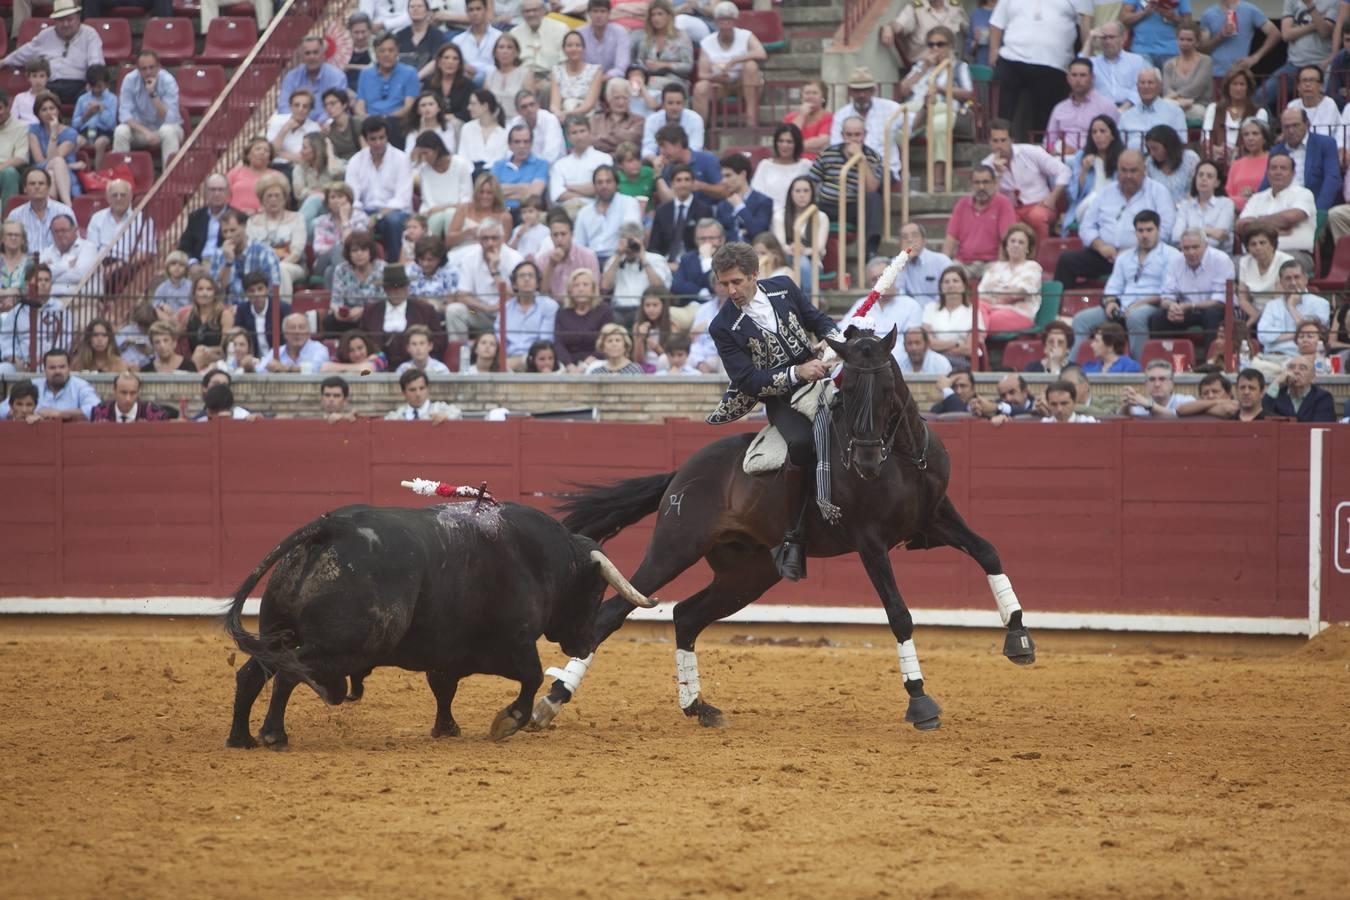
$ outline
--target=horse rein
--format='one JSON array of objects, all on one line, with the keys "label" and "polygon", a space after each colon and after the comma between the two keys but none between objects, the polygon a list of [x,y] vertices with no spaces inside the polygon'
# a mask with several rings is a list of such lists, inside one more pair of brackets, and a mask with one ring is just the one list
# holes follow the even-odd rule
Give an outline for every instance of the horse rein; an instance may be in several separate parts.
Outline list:
[{"label": "horse rein", "polygon": [[[853,468],[852,461],[852,452],[854,447],[867,448],[880,448],[881,460],[884,464],[890,457],[891,445],[897,434],[904,417],[902,408],[893,413],[891,423],[883,429],[882,436],[876,439],[857,439],[852,434],[850,425],[848,439],[844,442],[843,461],[846,470]],[[923,429],[923,442],[919,455],[908,460],[920,471],[925,471],[928,467],[927,453],[930,442],[931,432],[924,420],[920,417],[920,423]],[[846,367],[859,374],[875,375],[890,369],[889,363],[869,367],[845,365]],[[831,428],[836,431],[836,440],[838,437],[836,425],[831,417]]]}]

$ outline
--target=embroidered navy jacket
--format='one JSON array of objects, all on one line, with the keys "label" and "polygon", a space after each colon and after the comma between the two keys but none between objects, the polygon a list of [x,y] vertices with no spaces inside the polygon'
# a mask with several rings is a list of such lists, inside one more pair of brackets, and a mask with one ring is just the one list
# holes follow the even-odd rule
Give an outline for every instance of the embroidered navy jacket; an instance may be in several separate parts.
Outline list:
[{"label": "embroidered navy jacket", "polygon": [[811,305],[789,277],[777,277],[758,281],[758,286],[769,300],[778,322],[777,334],[764,331],[734,303],[725,303],[708,328],[732,384],[719,405],[707,419],[710,424],[721,424],[737,420],[749,413],[760,400],[792,392],[791,368],[814,357],[813,345],[821,338],[843,339],[832,318]]}]

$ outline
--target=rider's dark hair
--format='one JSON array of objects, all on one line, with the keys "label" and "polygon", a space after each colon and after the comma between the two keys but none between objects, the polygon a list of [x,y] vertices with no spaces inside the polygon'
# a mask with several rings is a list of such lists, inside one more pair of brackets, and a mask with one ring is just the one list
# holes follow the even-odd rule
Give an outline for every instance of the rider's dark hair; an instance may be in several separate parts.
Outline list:
[{"label": "rider's dark hair", "polygon": [[755,277],[758,273],[759,267],[758,253],[748,244],[743,242],[730,242],[725,244],[714,253],[711,265],[714,273],[720,273],[736,269],[751,277]]}]

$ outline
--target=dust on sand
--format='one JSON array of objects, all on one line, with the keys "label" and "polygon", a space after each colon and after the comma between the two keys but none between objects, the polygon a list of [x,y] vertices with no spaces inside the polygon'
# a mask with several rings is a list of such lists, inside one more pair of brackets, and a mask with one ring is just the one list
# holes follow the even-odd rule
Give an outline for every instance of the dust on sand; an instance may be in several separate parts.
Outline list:
[{"label": "dust on sand", "polygon": [[[492,744],[485,737],[491,718],[515,693],[514,686],[487,676],[464,681],[454,708],[465,738],[432,740],[433,701],[421,675],[377,669],[360,704],[329,708],[303,687],[291,701],[289,753],[225,750],[235,669],[243,660],[211,621],[5,619],[1,641],[0,884],[14,897],[423,896],[723,897],[734,893],[780,897],[1344,897],[1350,874],[1350,666],[1344,661],[1345,629],[1279,658],[1129,650],[1118,654],[1076,652],[1067,636],[1039,632],[1041,660],[1029,670],[1007,664],[990,637],[917,637],[930,690],[946,709],[942,730],[924,735],[907,726],[893,646],[879,630],[874,646],[734,646],[731,631],[710,631],[699,648],[705,694],[728,714],[727,730],[703,731],[676,709],[671,645],[618,637],[603,649],[583,689],[551,730]],[[268,695],[265,691],[252,719],[257,730]],[[1340,641],[1338,655],[1313,649]]]}]

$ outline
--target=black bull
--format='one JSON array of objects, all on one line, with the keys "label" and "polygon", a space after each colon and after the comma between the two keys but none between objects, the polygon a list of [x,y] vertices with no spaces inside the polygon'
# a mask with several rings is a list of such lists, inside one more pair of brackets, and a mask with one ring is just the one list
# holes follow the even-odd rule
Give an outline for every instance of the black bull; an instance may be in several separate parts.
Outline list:
[{"label": "black bull", "polygon": [[[360,698],[360,681],[375,666],[393,666],[424,672],[437,704],[433,736],[459,735],[450,709],[460,678],[477,673],[498,675],[520,682],[520,696],[497,715],[490,732],[495,739],[507,738],[526,722],[543,676],[536,643],[541,634],[575,658],[593,653],[596,611],[607,583],[644,606],[650,602],[635,593],[589,538],[572,534],[547,514],[518,504],[482,505],[459,503],[412,509],[348,506],[324,515],[296,530],[268,553],[239,588],[225,618],[226,631],[250,658],[238,671],[229,747],[257,747],[248,727],[251,707],[269,677],[276,676],[270,706],[258,740],[273,748],[287,745],[283,714],[291,692],[300,683],[309,684],[329,705]],[[258,635],[246,631],[239,620],[248,593],[276,565],[261,600]]]}]

